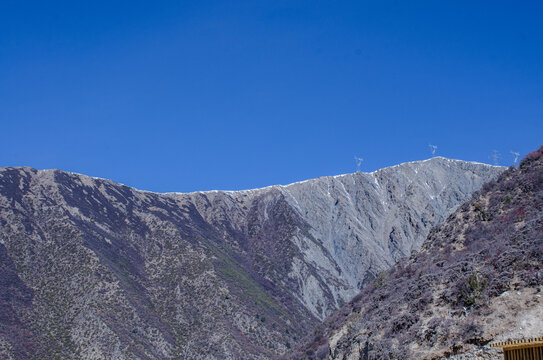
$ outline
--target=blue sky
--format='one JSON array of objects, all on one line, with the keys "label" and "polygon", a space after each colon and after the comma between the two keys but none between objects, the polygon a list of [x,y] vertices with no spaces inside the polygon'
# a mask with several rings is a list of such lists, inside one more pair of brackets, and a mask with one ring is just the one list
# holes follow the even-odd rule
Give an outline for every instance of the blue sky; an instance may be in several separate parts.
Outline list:
[{"label": "blue sky", "polygon": [[369,171],[402,162],[431,157],[429,143],[437,145],[436,155],[492,163],[492,152],[498,150],[502,166],[512,164],[511,150],[524,154],[543,144],[543,4],[535,1],[278,1],[48,1],[0,1],[0,166],[25,166],[55,168],[108,178],[142,189],[160,192],[250,188],[356,171],[354,156],[365,158],[360,169]]}]

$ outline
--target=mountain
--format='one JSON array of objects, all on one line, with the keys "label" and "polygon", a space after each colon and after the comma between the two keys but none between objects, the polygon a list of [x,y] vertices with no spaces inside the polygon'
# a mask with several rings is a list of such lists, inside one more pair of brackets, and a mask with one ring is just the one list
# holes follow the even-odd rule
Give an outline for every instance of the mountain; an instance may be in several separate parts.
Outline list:
[{"label": "mountain", "polygon": [[518,168],[510,168],[495,180],[489,182],[468,201],[451,214],[445,222],[432,229],[422,247],[408,258],[400,261],[391,269],[380,274],[377,279],[341,309],[329,317],[291,358],[370,359],[502,359],[497,349],[484,346],[493,341],[517,340],[543,335],[543,300],[543,146],[538,151],[528,154]]},{"label": "mountain", "polygon": [[285,352],[316,327],[320,321],[347,302],[379,274],[420,247],[430,228],[443,220],[485,182],[496,177],[505,168],[442,158],[407,163],[369,173],[357,173],[316,179],[292,184],[244,191],[219,191],[159,194],[137,190],[111,181],[57,170],[37,170],[29,168],[1,168],[0,175],[0,357],[10,359],[98,359],[269,358]]}]

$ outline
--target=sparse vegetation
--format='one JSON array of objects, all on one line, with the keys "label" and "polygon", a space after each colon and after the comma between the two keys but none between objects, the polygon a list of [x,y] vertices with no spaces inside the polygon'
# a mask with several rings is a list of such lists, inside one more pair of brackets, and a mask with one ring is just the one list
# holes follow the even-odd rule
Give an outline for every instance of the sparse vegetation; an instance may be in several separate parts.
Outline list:
[{"label": "sparse vegetation", "polygon": [[[314,337],[293,353],[292,358],[320,359],[316,351],[341,329],[345,333],[334,348],[325,349],[340,358],[346,354],[357,354],[362,359],[418,359],[432,353],[435,358],[458,353],[468,344],[484,344],[490,340],[483,338],[485,322],[479,320],[488,314],[490,302],[506,292],[531,287],[539,290],[543,283],[541,265],[543,261],[543,146],[537,151],[528,154],[518,169],[510,168],[494,181],[488,183],[443,224],[432,230],[422,248],[408,259],[401,261],[389,271],[382,274],[350,302],[327,319],[319,328]],[[413,353],[412,345],[416,345],[418,353]]]},{"label": "sparse vegetation", "polygon": [[475,271],[469,276],[465,285],[465,289],[461,291],[462,299],[463,303],[467,306],[472,306],[481,296],[483,292],[487,286],[487,279],[484,278]]},{"label": "sparse vegetation", "polygon": [[[0,168],[0,250],[6,249],[7,257],[1,259],[0,318],[0,345],[17,358],[52,359],[93,358],[116,351],[118,358],[165,359],[195,358],[198,354],[219,358],[270,358],[296,345],[302,335],[310,335],[318,322],[317,313],[332,311],[353,289],[371,282],[379,271],[412,249],[414,235],[436,221],[439,213],[458,203],[481,178],[494,176],[498,169],[478,165],[468,167],[481,177],[464,189],[447,188],[437,209],[415,203],[399,209],[398,217],[406,216],[405,227],[395,225],[384,253],[374,252],[369,246],[353,256],[341,243],[341,250],[352,264],[383,255],[389,257],[383,263],[355,269],[366,273],[357,285],[346,281],[349,275],[319,237],[331,228],[321,229],[311,213],[329,215],[311,202],[326,193],[313,192],[330,179],[310,181],[309,207],[296,191],[301,209],[291,203],[291,194],[274,188],[249,192],[227,193],[158,194],[138,191],[111,181],[58,171],[38,171],[27,168]],[[373,285],[377,302],[410,305],[410,296],[419,299],[409,310],[425,311],[435,300],[428,288],[434,284],[432,270],[418,264],[400,274],[381,273]],[[332,198],[337,199],[336,210],[341,211],[348,201],[343,201],[344,192],[349,192],[355,202],[365,203],[355,214],[341,221],[338,233],[362,242],[364,231],[354,225],[356,218],[385,198],[395,203],[403,192],[401,172],[387,179],[380,175],[378,181],[387,194],[373,196],[361,181],[363,174],[353,175],[354,189],[340,178],[331,182],[338,186]],[[395,336],[408,329],[416,334],[425,330],[419,318],[397,309],[392,313],[380,310],[379,317],[393,319],[393,326],[385,329]],[[334,327],[365,309],[364,296],[359,295],[336,312],[326,324]],[[322,359],[329,353],[329,335],[322,324],[311,338],[313,345],[304,356]],[[389,295],[388,289],[415,273],[422,285],[410,284],[404,299]],[[395,344],[371,343],[366,347],[373,355],[394,348]],[[449,171],[465,180],[463,162],[457,162]],[[376,217],[370,217],[368,225],[374,230],[382,225]],[[420,195],[413,183],[408,190],[409,197]],[[424,221],[414,219],[421,210]],[[523,209],[518,216],[524,219],[527,215]],[[441,166],[445,160],[431,160]],[[390,354],[402,355],[401,349]]]}]

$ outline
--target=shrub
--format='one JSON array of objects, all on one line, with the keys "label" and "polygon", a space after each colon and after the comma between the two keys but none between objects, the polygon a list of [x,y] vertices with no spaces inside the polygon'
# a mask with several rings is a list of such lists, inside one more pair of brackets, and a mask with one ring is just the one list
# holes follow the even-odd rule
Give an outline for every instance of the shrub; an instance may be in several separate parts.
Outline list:
[{"label": "shrub", "polygon": [[523,160],[521,161],[520,166],[522,168],[532,162],[540,159],[543,155],[543,146],[541,146],[538,150],[531,152],[525,156]]},{"label": "shrub", "polygon": [[487,286],[487,280],[480,275],[475,271],[468,278],[465,284],[465,288],[462,292],[462,300],[465,305],[469,307],[473,305],[481,296],[483,291]]}]

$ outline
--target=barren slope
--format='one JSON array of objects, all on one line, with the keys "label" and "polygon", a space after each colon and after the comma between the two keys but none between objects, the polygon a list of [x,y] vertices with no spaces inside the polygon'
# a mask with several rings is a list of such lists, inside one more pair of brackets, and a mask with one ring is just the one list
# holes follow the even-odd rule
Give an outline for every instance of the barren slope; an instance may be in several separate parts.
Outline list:
[{"label": "barren slope", "polygon": [[511,168],[494,181],[488,183],[444,222],[432,230],[422,248],[408,259],[401,261],[390,270],[383,273],[348,304],[326,320],[312,338],[296,352],[292,354],[292,358],[371,359],[499,359],[498,351],[485,346],[488,342],[543,336],[543,303],[542,299],[543,275],[543,147],[525,157],[518,170]]},{"label": "barren slope", "polygon": [[484,182],[495,177],[503,168],[436,157],[430,160],[404,164],[370,173],[359,173],[315,179],[289,185],[237,192],[216,191],[185,194],[159,194],[141,191],[106,180],[54,170],[38,170],[27,168],[0,168],[0,254],[4,271],[0,283],[3,296],[0,304],[11,316],[0,319],[0,353],[5,357],[47,359],[58,358],[119,359],[234,358],[267,358],[286,351],[325,317],[359,291],[362,285],[420,246],[429,228],[443,219]]}]

